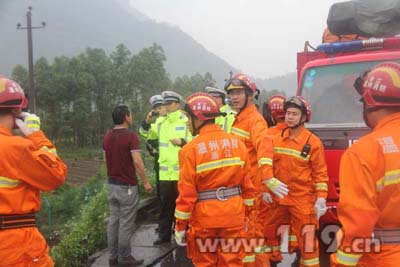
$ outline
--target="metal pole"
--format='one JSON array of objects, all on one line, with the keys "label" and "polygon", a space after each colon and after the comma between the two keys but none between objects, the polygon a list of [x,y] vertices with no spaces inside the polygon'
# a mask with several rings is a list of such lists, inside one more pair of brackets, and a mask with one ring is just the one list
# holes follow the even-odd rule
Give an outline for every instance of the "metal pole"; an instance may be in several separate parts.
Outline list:
[{"label": "metal pole", "polygon": [[36,92],[34,82],[34,71],[33,52],[32,29],[38,29],[43,28],[47,25],[43,21],[41,26],[32,26],[32,8],[30,5],[26,14],[27,20],[27,27],[21,27],[20,23],[17,24],[17,29],[22,30],[27,30],[28,52],[28,92],[29,106],[29,110],[34,113],[36,112]]},{"label": "metal pole", "polygon": [[29,77],[28,82],[29,80],[29,107],[31,112],[35,113],[36,111],[36,94],[34,85],[34,81],[33,60],[33,52],[32,31],[32,24],[31,19],[32,15],[31,13],[32,7],[29,7],[26,15],[27,17],[27,31],[28,47]]}]

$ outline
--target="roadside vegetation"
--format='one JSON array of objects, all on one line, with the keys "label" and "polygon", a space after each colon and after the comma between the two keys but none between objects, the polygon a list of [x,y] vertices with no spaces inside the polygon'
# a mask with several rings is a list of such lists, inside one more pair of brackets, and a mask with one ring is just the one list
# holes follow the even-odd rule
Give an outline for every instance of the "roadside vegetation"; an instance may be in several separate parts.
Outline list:
[{"label": "roadside vegetation", "polygon": [[[56,261],[56,266],[67,267],[82,266],[87,260],[90,255],[106,247],[106,220],[108,216],[108,210],[106,194],[107,190],[106,177],[106,168],[103,164],[92,177],[88,177],[87,181],[78,186],[68,182],[55,191],[42,194],[42,206],[41,210],[37,215],[37,220],[39,228],[48,241],[52,258]],[[64,160],[86,158],[94,157],[92,158],[102,157],[102,149],[94,148],[84,149],[80,148],[70,149],[59,149],[59,153]],[[152,171],[153,160],[143,152],[145,163],[149,172],[149,179],[153,186],[155,185],[155,177]],[[144,193],[143,187],[141,187],[141,198],[152,196]]]}]

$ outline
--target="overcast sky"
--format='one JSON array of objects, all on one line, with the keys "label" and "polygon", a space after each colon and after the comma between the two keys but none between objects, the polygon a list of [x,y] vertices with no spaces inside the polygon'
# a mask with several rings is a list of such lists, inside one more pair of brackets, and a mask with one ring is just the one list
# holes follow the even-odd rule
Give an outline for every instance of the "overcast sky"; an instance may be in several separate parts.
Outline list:
[{"label": "overcast sky", "polygon": [[260,78],[267,78],[296,71],[296,53],[302,49],[306,40],[311,41],[315,46],[320,43],[323,30],[326,26],[326,21],[329,9],[332,3],[343,1],[341,0],[216,0],[130,0],[131,5],[157,22],[165,22],[179,26],[182,30],[190,35],[207,49],[222,58],[235,67],[250,75]]}]

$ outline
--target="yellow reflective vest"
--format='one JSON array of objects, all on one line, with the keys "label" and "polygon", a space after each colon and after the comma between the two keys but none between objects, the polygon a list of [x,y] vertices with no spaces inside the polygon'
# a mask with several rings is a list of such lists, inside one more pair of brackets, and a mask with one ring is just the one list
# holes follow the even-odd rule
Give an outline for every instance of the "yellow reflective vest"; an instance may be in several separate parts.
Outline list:
[{"label": "yellow reflective vest", "polygon": [[181,110],[177,110],[177,111],[167,114],[167,116],[158,118],[150,127],[150,128],[147,132],[142,126],[139,130],[139,133],[148,140],[158,139],[159,147],[159,157],[158,161],[160,166],[159,169],[160,181],[177,181],[179,177],[179,163],[178,154],[181,148],[182,147],[172,144],[171,139],[183,139],[188,142],[193,139],[187,126],[188,119]]},{"label": "yellow reflective vest", "polygon": [[226,104],[220,108],[220,112],[223,112],[227,114],[224,116],[220,116],[215,119],[215,124],[219,125],[224,132],[230,133],[232,128],[233,122],[234,122],[236,113],[232,110],[230,106]]}]

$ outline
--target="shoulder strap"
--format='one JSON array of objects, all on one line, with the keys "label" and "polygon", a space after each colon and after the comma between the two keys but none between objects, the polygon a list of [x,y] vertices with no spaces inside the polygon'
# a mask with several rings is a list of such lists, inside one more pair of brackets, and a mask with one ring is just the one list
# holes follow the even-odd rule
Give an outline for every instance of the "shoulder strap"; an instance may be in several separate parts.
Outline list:
[{"label": "shoulder strap", "polygon": [[303,147],[300,155],[305,158],[309,155],[311,148],[311,144],[310,146],[309,141],[310,139],[313,134],[313,132],[310,132],[310,133],[307,139],[306,143]]}]

